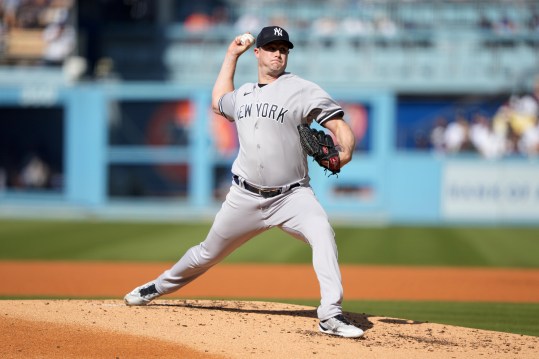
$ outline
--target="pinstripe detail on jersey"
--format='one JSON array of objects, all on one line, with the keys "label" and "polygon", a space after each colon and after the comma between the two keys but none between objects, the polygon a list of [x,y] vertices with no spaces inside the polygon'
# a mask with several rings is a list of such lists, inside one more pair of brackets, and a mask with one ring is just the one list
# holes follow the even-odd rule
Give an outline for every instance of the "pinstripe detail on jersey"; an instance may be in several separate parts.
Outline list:
[{"label": "pinstripe detail on jersey", "polygon": [[343,117],[344,113],[345,112],[341,109],[340,109],[330,113],[322,118],[318,119],[317,122],[321,125],[327,121],[333,118],[338,117]]}]

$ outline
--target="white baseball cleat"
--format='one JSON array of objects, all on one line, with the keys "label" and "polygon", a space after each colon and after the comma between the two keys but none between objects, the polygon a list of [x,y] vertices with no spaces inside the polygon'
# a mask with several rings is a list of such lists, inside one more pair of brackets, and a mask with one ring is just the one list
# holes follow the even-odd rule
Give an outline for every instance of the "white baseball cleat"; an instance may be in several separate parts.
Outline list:
[{"label": "white baseball cleat", "polygon": [[350,338],[358,338],[364,335],[364,331],[358,328],[351,324],[346,320],[342,314],[341,314],[324,321],[320,321],[319,326],[319,330],[323,333]]},{"label": "white baseball cleat", "polygon": [[147,305],[151,301],[156,298],[162,295],[156,289],[155,284],[155,280],[147,283],[136,288],[124,297],[124,302],[129,306],[142,306]]}]

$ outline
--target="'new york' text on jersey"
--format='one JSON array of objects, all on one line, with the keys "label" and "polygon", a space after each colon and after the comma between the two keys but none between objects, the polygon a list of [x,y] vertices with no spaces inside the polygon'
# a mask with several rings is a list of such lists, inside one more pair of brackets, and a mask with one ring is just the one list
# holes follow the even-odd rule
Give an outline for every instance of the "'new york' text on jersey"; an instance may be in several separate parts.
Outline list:
[{"label": "'new york' text on jersey", "polygon": [[219,107],[222,115],[236,124],[240,146],[238,155],[232,167],[232,172],[251,183],[264,187],[282,186],[300,181],[308,181],[307,159],[300,144],[297,125],[301,123],[306,123],[308,118],[316,121],[321,125],[326,121],[333,118],[342,118],[344,114],[341,106],[316,84],[286,72],[275,81],[263,87],[253,83],[246,83],[234,91],[226,94],[219,100]]}]

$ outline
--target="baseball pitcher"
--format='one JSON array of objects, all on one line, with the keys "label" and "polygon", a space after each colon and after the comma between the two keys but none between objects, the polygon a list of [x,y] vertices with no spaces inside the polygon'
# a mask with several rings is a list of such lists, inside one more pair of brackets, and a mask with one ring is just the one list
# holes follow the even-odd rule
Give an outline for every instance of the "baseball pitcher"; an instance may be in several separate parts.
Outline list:
[{"label": "baseball pitcher", "polygon": [[[239,57],[255,43],[254,37],[249,34],[237,36],[229,45],[212,92],[212,110],[227,120],[236,123],[239,140],[239,152],[233,164],[230,190],[205,240],[187,251],[179,261],[154,280],[134,289],[123,298],[127,305],[145,305],[155,298],[178,290],[197,278],[251,238],[273,227],[277,227],[308,244],[312,249],[312,263],[320,285],[321,301],[317,310],[320,331],[328,334],[355,338],[363,336],[362,330],[348,322],[342,313],[343,290],[334,233],[326,213],[316,198],[309,184],[308,160],[310,156],[327,171],[336,174],[351,160],[356,141],[351,130],[343,119],[344,113],[341,107],[318,85],[285,71],[290,53],[294,46],[286,30],[278,26],[270,26],[262,29],[257,37],[254,52],[258,65],[258,81],[234,88],[234,75]],[[333,136],[309,127],[315,121],[331,132]]]}]

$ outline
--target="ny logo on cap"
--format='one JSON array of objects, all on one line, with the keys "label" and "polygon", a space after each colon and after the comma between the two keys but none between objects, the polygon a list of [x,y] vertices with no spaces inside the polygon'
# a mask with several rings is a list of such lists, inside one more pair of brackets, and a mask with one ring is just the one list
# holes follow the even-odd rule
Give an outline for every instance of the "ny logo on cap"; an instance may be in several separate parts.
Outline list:
[{"label": "ny logo on cap", "polygon": [[281,28],[276,27],[275,29],[274,27],[274,35],[277,36],[283,36],[282,30],[283,31]]}]

